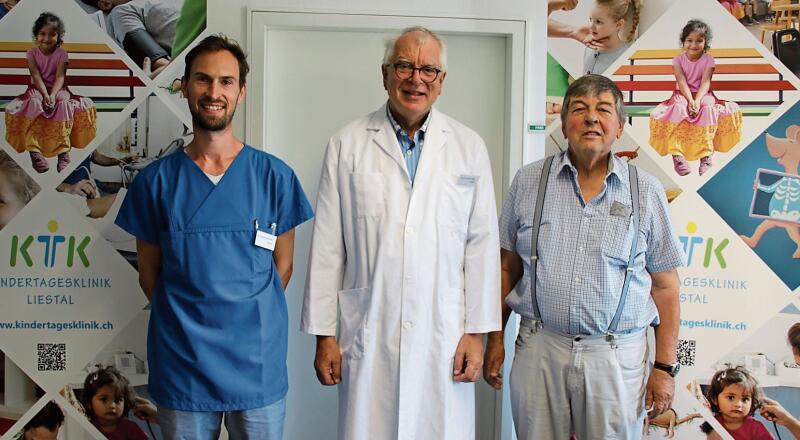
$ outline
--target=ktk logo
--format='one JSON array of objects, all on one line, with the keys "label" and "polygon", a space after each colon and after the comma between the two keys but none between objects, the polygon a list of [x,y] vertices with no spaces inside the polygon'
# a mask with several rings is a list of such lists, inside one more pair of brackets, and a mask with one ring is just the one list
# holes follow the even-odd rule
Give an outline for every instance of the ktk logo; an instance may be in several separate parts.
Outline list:
[{"label": "ktk logo", "polygon": [[47,225],[50,234],[35,236],[31,235],[21,237],[17,235],[13,235],[11,240],[10,267],[16,267],[20,258],[27,267],[32,267],[34,263],[30,253],[38,249],[42,250],[44,267],[54,267],[63,257],[63,253],[66,246],[66,267],[72,267],[76,262],[76,257],[84,267],[89,267],[90,263],[85,251],[92,239],[88,236],[81,237],[72,236],[56,235],[59,226],[57,220],[50,220]]},{"label": "ktk logo", "polygon": [[691,268],[697,252],[702,256],[702,266],[707,269],[712,263],[712,259],[716,261],[720,268],[725,269],[727,266],[723,253],[729,243],[729,239],[725,238],[718,242],[713,237],[704,237],[696,234],[698,229],[696,223],[690,221],[685,228],[688,235],[680,235],[679,239],[683,245],[687,258],[687,266]]}]

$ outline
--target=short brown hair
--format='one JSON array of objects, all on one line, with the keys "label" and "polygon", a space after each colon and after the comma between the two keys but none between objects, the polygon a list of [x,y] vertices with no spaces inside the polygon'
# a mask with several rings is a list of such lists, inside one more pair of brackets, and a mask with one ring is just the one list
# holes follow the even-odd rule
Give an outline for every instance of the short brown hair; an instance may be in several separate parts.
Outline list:
[{"label": "short brown hair", "polygon": [[787,337],[788,341],[792,348],[794,354],[800,354],[800,322],[793,324],[790,328],[787,333]]},{"label": "short brown hair", "polygon": [[249,66],[247,62],[247,56],[243,50],[236,41],[222,34],[217,34],[208,36],[201,41],[188,52],[185,58],[185,63],[184,80],[188,80],[190,76],[193,62],[199,55],[221,51],[228,51],[237,59],[239,67],[239,83],[240,87],[246,85],[246,77],[249,71]]}]

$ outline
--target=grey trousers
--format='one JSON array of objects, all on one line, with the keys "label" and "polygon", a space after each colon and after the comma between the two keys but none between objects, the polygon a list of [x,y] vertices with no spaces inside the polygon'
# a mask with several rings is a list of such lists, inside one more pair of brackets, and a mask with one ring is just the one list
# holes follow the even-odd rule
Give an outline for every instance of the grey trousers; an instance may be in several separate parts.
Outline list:
[{"label": "grey trousers", "polygon": [[512,414],[518,440],[555,439],[568,439],[573,431],[579,439],[638,439],[642,437],[645,414],[644,396],[649,369],[646,331],[617,336],[614,348],[604,335],[590,337],[565,335],[543,328],[537,328],[531,320],[523,319],[517,340],[510,380]]}]

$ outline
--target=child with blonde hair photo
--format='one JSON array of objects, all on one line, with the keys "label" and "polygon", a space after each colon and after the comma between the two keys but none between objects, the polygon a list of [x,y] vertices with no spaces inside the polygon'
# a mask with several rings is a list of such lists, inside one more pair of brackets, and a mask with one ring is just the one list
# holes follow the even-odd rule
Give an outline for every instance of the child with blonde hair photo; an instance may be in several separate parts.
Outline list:
[{"label": "child with blonde hair photo", "polygon": [[[593,41],[600,44],[602,48],[592,49],[586,48],[584,54],[584,74],[603,74],[624,51],[628,48],[628,44],[635,39],[640,17],[641,7],[640,0],[596,0],[596,4],[590,15],[590,28]],[[624,39],[619,36],[629,16],[631,21],[631,27]]]}]

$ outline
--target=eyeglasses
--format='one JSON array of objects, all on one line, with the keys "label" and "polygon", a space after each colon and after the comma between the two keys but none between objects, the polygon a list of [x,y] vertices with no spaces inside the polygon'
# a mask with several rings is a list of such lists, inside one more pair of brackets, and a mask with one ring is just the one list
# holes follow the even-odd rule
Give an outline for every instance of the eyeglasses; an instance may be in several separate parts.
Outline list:
[{"label": "eyeglasses", "polygon": [[405,80],[411,78],[415,71],[419,71],[420,79],[425,83],[431,83],[437,79],[442,70],[433,66],[428,65],[420,67],[415,67],[410,63],[400,61],[402,62],[397,62],[391,65],[394,69],[396,77],[401,80]]}]

